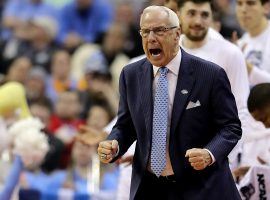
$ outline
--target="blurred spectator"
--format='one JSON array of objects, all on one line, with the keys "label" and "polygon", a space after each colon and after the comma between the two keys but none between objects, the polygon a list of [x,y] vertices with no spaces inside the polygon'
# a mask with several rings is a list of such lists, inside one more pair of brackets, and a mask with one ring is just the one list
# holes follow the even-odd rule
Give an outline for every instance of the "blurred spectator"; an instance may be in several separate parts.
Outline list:
[{"label": "blurred spectator", "polygon": [[13,37],[8,40],[0,40],[0,73],[5,74],[7,73],[8,67],[13,61],[17,56],[18,58],[19,50],[19,46],[21,45],[22,41],[16,37]]},{"label": "blurred spectator", "polygon": [[[112,77],[113,86],[117,89],[118,89],[118,83],[119,77],[123,67],[128,63],[129,59],[123,52],[124,50],[124,46],[127,36],[127,28],[119,23],[114,23],[109,29],[106,33],[103,42],[102,42],[100,59],[102,60],[101,56],[103,56],[104,64],[108,67]],[[88,65],[91,65],[91,61],[89,61],[93,59],[90,54],[88,62]]]},{"label": "blurred spectator", "polygon": [[3,164],[0,160],[0,168],[3,175],[6,175],[6,173],[8,173],[8,175],[6,176],[4,182],[0,177],[0,199],[2,200],[11,199],[11,198],[13,195],[14,190],[16,187],[18,183],[20,174],[23,170],[23,166],[24,167],[20,157],[18,156],[16,156],[13,162],[13,163],[8,166],[5,166],[4,168],[10,168],[10,171],[8,172],[4,169],[3,168]]},{"label": "blurred spectator", "polygon": [[83,124],[83,120],[82,122],[78,117],[81,110],[79,95],[77,91],[64,91],[60,93],[55,105],[55,114],[52,116],[49,130],[57,134],[57,130],[63,125],[70,125],[70,128],[77,130],[79,126],[79,125]]},{"label": "blurred spectator", "polygon": [[[68,188],[82,193],[89,194],[89,191],[87,187],[87,183],[89,179],[89,173],[93,172],[92,166],[92,159],[94,155],[96,152],[96,146],[95,144],[91,145],[85,145],[80,142],[76,141],[73,146],[72,151],[72,164],[70,168],[67,172],[66,180],[62,183],[64,188]],[[94,181],[92,180],[94,184]]]},{"label": "blurred spectator", "polygon": [[[61,186],[61,180],[63,180],[66,174],[62,171],[53,171],[52,173],[48,174],[43,172],[40,168],[40,166],[34,166],[36,167],[31,169],[33,170],[24,170],[22,174],[20,175],[19,194],[19,199],[26,200],[41,200],[39,199],[46,200],[50,200],[52,199],[50,195],[51,194],[57,194],[58,188],[62,187]],[[58,197],[55,195],[54,199]]]},{"label": "blurred spectator", "polygon": [[64,148],[64,144],[60,139],[56,138],[53,134],[49,132],[48,128],[52,111],[52,107],[49,102],[48,102],[44,100],[42,101],[37,101],[31,104],[30,105],[30,110],[33,116],[39,118],[45,126],[46,127],[42,130],[47,136],[49,144],[49,150],[46,155],[44,161],[42,162],[41,169],[46,173],[50,173],[55,170],[59,168],[60,165],[59,160],[60,162],[60,157]]},{"label": "blurred spectator", "polygon": [[[24,88],[22,84],[14,82],[10,82],[4,84],[0,86],[0,157],[1,155],[0,164],[0,199],[9,199],[17,183],[19,175],[23,167],[21,160],[18,156],[13,163],[13,167],[11,167],[12,153],[10,148],[13,141],[13,137],[8,130],[8,126],[20,119],[26,118],[30,117],[30,113],[26,101]],[[5,160],[3,154],[4,151],[6,153]],[[9,177],[6,176],[10,173]]]},{"label": "blurred spectator", "polygon": [[58,97],[59,93],[69,90],[75,90],[77,86],[77,82],[70,76],[70,56],[68,52],[64,50],[57,50],[52,57],[51,68],[51,73],[48,77],[46,83],[46,93],[49,99],[54,103],[55,103]]},{"label": "blurred spectator", "polygon": [[115,11],[115,23],[122,24],[120,25],[126,27],[125,33],[126,37],[124,39],[123,43],[123,47],[124,53],[130,57],[131,58],[138,56],[144,53],[142,47],[141,39],[138,30],[139,30],[135,23],[135,13],[132,2],[131,1],[122,0],[118,1],[117,0]]},{"label": "blurred spectator", "polygon": [[62,188],[58,192],[58,196],[59,196],[65,199],[100,199],[115,200],[115,191],[117,183],[118,176],[118,172],[116,168],[112,167],[110,171],[106,168],[100,167],[100,164],[97,159],[96,150],[97,146],[96,145],[97,142],[93,136],[92,144],[86,145],[78,141],[75,142],[72,151],[72,158],[73,162],[66,174],[66,178],[62,180]]},{"label": "blurred spectator", "polygon": [[84,74],[84,67],[87,60],[91,54],[99,50],[100,50],[100,45],[87,43],[80,46],[74,53],[71,58],[71,76],[77,80],[79,80],[78,86],[79,90],[84,90],[86,87],[86,83],[80,80],[81,79],[83,78]]},{"label": "blurred spectator", "polygon": [[32,60],[33,64],[33,65],[43,67],[48,73],[50,69],[50,66],[51,58],[53,54],[57,48],[54,42],[54,39],[56,35],[58,30],[58,26],[56,22],[53,18],[42,16],[44,17],[38,17],[34,18],[29,21],[28,28],[26,33],[28,38],[28,40],[23,42],[19,45],[18,54],[27,56]]},{"label": "blurred spectator", "polygon": [[[104,58],[101,53],[102,52],[96,52],[91,55],[91,56],[87,61],[87,62],[84,69],[84,78],[86,85],[86,89],[83,91],[82,96],[84,108],[83,110],[88,110],[94,103],[99,102],[104,100],[108,102],[109,106],[111,107],[114,114],[116,114],[118,106],[118,94],[114,87],[112,83],[112,79],[107,66]],[[85,116],[86,112],[82,114]]]},{"label": "blurred spectator", "polygon": [[[219,33],[221,28],[220,14],[212,8],[212,21],[208,29],[208,37],[219,39],[223,39],[223,36]],[[165,6],[171,9],[172,10],[180,17],[180,13],[179,11],[178,4],[177,0],[165,0],[164,6]]]},{"label": "blurred spectator", "polygon": [[[6,157],[5,163],[1,159],[1,184],[2,182],[2,178],[8,174],[7,171],[8,170],[7,165],[2,164],[8,164],[11,159],[13,158],[12,154],[17,155],[12,165],[11,170],[9,174],[6,178],[4,185],[0,193],[0,199],[11,199],[11,197],[13,190],[17,184],[21,171],[25,168],[30,168],[36,164],[42,162],[43,159],[48,149],[47,139],[45,135],[41,132],[43,125],[39,120],[32,118],[27,105],[26,100],[24,88],[21,84],[14,82],[9,82],[0,87],[0,119],[4,121],[4,126],[9,126],[9,127],[6,133],[8,137],[8,145],[5,150],[8,152],[12,152],[11,157]],[[1,146],[3,143],[3,138],[2,136],[3,132],[3,127],[1,127]],[[13,118],[12,122],[11,123],[10,118]],[[2,151],[2,146],[0,148]]]},{"label": "blurred spectator", "polygon": [[[12,167],[11,166],[12,155],[10,147],[12,141],[13,143],[12,137],[8,131],[8,126],[18,120],[26,117],[30,117],[30,113],[28,107],[26,103],[25,93],[23,85],[14,82],[10,82],[0,86],[0,157],[1,155],[0,162],[0,199],[9,199],[17,183],[19,175],[23,167],[21,160],[18,156],[16,157]],[[5,160],[3,154],[4,156],[3,152],[7,153],[6,154]],[[20,110],[20,112],[17,111]]]},{"label": "blurred spectator", "polygon": [[91,45],[86,44],[82,46],[75,52],[73,60],[73,72],[77,73],[77,76],[82,79],[79,83],[79,89],[83,90],[87,88],[87,84],[84,79],[83,74],[92,72],[99,71],[103,74],[112,74],[112,79],[113,87],[118,90],[118,83],[120,74],[123,67],[128,63],[129,59],[123,52],[126,35],[127,34],[125,26],[124,27],[119,23],[114,23],[109,29],[107,33],[105,34],[104,39],[100,48],[96,46],[96,48]]},{"label": "blurred spectator", "polygon": [[38,67],[34,67],[30,72],[26,81],[26,82],[25,86],[27,99],[29,103],[46,100],[50,101],[49,100],[45,93],[46,77],[46,73],[43,69],[43,68]]},{"label": "blurred spectator", "polygon": [[[24,39],[20,39],[19,36],[15,35],[11,38],[0,44],[0,48],[2,53],[0,55],[1,63],[0,65],[4,68],[8,65],[11,60],[19,56],[26,56],[30,58],[34,66],[38,65],[42,67],[49,73],[49,66],[53,52],[55,51],[57,47],[54,42],[54,39],[57,33],[58,26],[53,18],[45,16],[37,16],[25,24],[25,30],[20,30],[20,38],[23,34]],[[5,71],[3,68],[3,73]]]},{"label": "blurred spectator", "polygon": [[213,3],[214,7],[213,5],[214,10],[220,14],[221,15],[220,20],[221,18],[221,29],[220,31],[224,38],[229,39],[231,39],[232,35],[232,33],[236,31],[236,32],[240,35],[242,32],[238,23],[236,19],[235,12],[234,8],[235,8],[236,1],[234,0],[214,0]]},{"label": "blurred spectator", "polygon": [[60,42],[67,48],[71,50],[75,49],[77,47],[84,42],[96,42],[101,40],[102,34],[106,32],[113,18],[112,7],[104,0],[73,0],[75,1],[65,6],[62,10],[60,16],[60,32],[58,38]]},{"label": "blurred spectator", "polygon": [[249,80],[251,85],[255,85],[259,83],[270,82],[270,24],[268,20],[265,15],[264,4],[268,2],[268,0],[256,0],[252,1],[244,0],[237,0],[236,10],[237,18],[241,26],[246,32],[238,42],[239,47],[241,48],[246,58],[249,75]]},{"label": "blurred spectator", "polygon": [[8,68],[8,71],[6,77],[6,81],[14,81],[19,82],[23,84],[25,84],[26,81],[28,77],[30,71],[32,67],[32,64],[29,58],[25,57],[18,57],[18,58],[14,60]]},{"label": "blurred spectator", "polygon": [[115,116],[112,111],[109,105],[104,101],[105,102],[100,102],[93,105],[91,107],[88,112],[88,114],[86,124],[92,128],[93,128],[99,131],[102,131],[105,127],[114,117]]},{"label": "blurred spectator", "polygon": [[4,31],[3,33],[3,37],[7,39],[8,38],[12,35],[12,31],[22,26],[24,26],[27,21],[38,16],[46,16],[51,17],[55,19],[57,18],[57,14],[56,9],[52,6],[48,4],[43,2],[43,0],[12,0],[8,1],[5,7],[3,15],[3,25],[6,29],[7,30],[12,30],[10,31]]},{"label": "blurred spectator", "polygon": [[85,123],[84,122],[83,120],[79,119],[79,115],[81,111],[81,107],[78,92],[74,91],[65,91],[60,93],[59,94],[59,95],[56,102],[55,109],[55,113],[52,115],[50,124],[49,129],[50,132],[54,133],[56,137],[60,139],[65,145],[65,148],[63,153],[61,157],[60,166],[63,169],[65,169],[70,161],[70,154],[72,145],[76,134],[77,134],[79,126]]}]

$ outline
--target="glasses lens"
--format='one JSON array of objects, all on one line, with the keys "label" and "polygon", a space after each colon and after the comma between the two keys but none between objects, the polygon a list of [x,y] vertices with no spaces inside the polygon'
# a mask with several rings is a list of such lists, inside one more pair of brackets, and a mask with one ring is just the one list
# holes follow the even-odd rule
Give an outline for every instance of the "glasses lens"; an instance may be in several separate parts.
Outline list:
[{"label": "glasses lens", "polygon": [[164,34],[166,30],[166,28],[164,27],[155,27],[157,28],[153,28],[153,32],[157,35],[161,36],[164,35]]}]

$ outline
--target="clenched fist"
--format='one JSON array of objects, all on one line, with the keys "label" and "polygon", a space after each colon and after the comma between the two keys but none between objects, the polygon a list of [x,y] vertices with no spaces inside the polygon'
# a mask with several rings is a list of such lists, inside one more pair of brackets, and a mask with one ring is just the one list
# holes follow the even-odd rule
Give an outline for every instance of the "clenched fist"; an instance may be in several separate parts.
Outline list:
[{"label": "clenched fist", "polygon": [[193,148],[188,150],[187,149],[185,157],[187,157],[190,164],[193,168],[193,169],[198,170],[202,170],[204,169],[212,163],[212,159],[210,154],[207,150],[198,148]]},{"label": "clenched fist", "polygon": [[108,163],[115,157],[118,150],[118,144],[117,140],[107,140],[99,143],[98,150],[98,154],[101,162],[106,163]]}]

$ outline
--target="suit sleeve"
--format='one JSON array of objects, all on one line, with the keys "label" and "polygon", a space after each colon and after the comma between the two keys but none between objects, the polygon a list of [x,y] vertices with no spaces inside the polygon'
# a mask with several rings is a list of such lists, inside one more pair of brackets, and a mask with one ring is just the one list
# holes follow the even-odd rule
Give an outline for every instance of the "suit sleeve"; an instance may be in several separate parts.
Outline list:
[{"label": "suit sleeve", "polygon": [[119,152],[117,156],[114,160],[121,156],[127,151],[129,147],[136,139],[136,133],[130,112],[127,97],[127,85],[125,77],[125,70],[122,70],[120,77],[119,86],[120,97],[119,108],[118,112],[117,121],[110,134],[108,137],[109,141],[114,139],[118,141],[119,147],[120,148]]},{"label": "suit sleeve", "polygon": [[237,109],[234,97],[231,91],[230,84],[226,74],[224,70],[220,68],[215,78],[211,95],[211,103],[213,114],[213,119],[215,128],[217,131],[215,135],[211,141],[207,144],[205,148],[211,151],[217,162],[227,159],[227,157],[237,143],[240,138],[242,134],[241,123],[238,117]]}]

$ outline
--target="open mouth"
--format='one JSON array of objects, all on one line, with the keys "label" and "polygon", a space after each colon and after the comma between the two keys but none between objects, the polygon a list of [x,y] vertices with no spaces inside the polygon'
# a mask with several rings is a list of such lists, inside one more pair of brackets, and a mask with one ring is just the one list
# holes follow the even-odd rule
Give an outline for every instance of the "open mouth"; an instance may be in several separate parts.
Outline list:
[{"label": "open mouth", "polygon": [[162,51],[161,49],[157,48],[155,49],[149,49],[150,54],[155,57],[160,55]]}]

